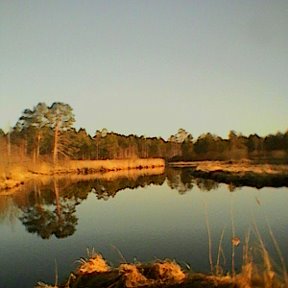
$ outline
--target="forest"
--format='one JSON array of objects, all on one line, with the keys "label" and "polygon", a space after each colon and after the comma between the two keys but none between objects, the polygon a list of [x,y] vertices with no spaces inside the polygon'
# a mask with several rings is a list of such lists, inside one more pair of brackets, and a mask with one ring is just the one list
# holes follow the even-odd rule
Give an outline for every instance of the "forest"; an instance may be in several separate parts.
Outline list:
[{"label": "forest", "polygon": [[44,103],[39,103],[31,109],[25,109],[15,125],[7,133],[0,129],[0,150],[2,161],[8,159],[16,161],[29,158],[36,162],[40,160],[55,162],[59,160],[93,160],[116,159],[147,158],[162,158],[168,161],[190,161],[213,160],[235,160],[248,159],[261,162],[288,163],[288,130],[284,133],[279,132],[262,137],[255,134],[245,136],[232,130],[225,139],[210,133],[205,133],[194,139],[191,133],[182,128],[166,140],[160,137],[147,137],[135,135],[123,135],[116,132],[109,131],[105,128],[96,130],[94,135],[89,135],[83,127],[77,130],[73,126],[75,119],[72,107],[68,104],[56,102],[49,106]]}]

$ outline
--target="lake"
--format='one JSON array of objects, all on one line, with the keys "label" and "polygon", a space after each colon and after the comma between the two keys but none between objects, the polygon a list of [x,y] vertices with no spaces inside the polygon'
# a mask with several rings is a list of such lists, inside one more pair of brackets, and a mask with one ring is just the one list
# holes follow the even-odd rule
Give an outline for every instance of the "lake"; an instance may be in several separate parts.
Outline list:
[{"label": "lake", "polygon": [[209,180],[192,178],[189,169],[169,169],[163,174],[145,175],[145,171],[121,173],[112,177],[72,177],[49,179],[41,182],[32,182],[22,187],[20,191],[12,195],[0,196],[0,288],[7,288],[32,288],[39,280],[54,285],[56,273],[62,282],[77,265],[77,260],[87,256],[87,249],[99,252],[114,266],[124,261],[148,261],[167,258],[174,259],[181,265],[188,267],[193,271],[210,272],[209,258],[216,264],[220,239],[222,235],[220,264],[225,272],[231,272],[232,236],[240,237],[241,243],[235,250],[235,268],[237,272],[241,268],[243,244],[246,236],[250,235],[250,244],[255,254],[255,262],[261,254],[255,230],[259,231],[268,251],[275,262],[279,263],[278,255],[268,230],[269,224],[287,264],[288,262],[288,187],[276,188],[265,187],[261,189],[250,187],[237,188]]}]

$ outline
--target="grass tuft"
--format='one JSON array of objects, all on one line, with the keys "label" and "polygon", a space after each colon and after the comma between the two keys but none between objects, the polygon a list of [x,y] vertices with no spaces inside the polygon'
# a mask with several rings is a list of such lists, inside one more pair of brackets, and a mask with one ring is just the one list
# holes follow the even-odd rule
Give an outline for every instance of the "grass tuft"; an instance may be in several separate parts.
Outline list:
[{"label": "grass tuft", "polygon": [[92,252],[94,253],[93,254],[92,256],[91,254],[89,259],[84,259],[83,257],[80,261],[81,264],[80,265],[78,268],[76,273],[81,275],[86,274],[97,273],[101,273],[110,271],[110,267],[109,266],[104,259],[101,254]]},{"label": "grass tuft", "polygon": [[151,284],[151,280],[150,282],[143,274],[139,272],[138,268],[135,264],[131,264],[126,263],[119,265],[119,271],[122,276],[122,280],[125,287],[137,287]]},{"label": "grass tuft", "polygon": [[157,279],[161,280],[162,281],[174,282],[178,283],[183,281],[186,277],[185,273],[183,272],[181,268],[176,262],[168,260],[161,262],[157,262],[152,265],[152,270]]}]

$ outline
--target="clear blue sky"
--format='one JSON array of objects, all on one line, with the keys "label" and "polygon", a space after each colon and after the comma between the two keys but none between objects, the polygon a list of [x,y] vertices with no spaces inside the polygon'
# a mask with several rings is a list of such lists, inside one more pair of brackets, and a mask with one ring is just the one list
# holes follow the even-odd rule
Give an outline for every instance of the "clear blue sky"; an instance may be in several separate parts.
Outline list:
[{"label": "clear blue sky", "polygon": [[91,135],[98,129],[106,128],[110,131],[126,134],[134,133],[138,135],[168,137],[182,127],[196,137],[205,132],[212,132],[225,138],[232,129],[244,134],[257,133],[262,136],[279,131],[284,132],[288,129],[288,0],[282,0],[197,0],[183,1],[179,0],[113,1],[76,1],[72,0],[28,1],[0,0],[0,128],[4,129],[15,124],[24,108],[33,108],[39,101],[50,105],[56,101],[68,103],[73,108],[76,119],[75,128],[84,127]]}]

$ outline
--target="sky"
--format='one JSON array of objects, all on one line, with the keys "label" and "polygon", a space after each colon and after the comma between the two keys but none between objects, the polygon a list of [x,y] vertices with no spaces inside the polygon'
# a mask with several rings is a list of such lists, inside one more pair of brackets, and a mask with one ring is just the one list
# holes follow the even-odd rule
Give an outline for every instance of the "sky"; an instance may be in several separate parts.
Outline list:
[{"label": "sky", "polygon": [[104,0],[78,1],[72,0],[28,1],[0,0],[0,127],[5,131],[14,126],[25,108],[33,109],[40,101],[50,105],[54,102],[63,102],[72,106],[76,119],[75,128],[84,128],[93,136],[96,130],[104,128],[118,133],[151,136],[160,136],[166,139],[180,128],[184,128],[196,138],[203,133],[210,132],[226,138],[230,130],[247,135],[256,133],[261,136],[288,131],[288,0],[176,0],[120,0]]}]

